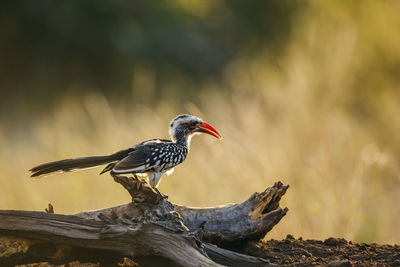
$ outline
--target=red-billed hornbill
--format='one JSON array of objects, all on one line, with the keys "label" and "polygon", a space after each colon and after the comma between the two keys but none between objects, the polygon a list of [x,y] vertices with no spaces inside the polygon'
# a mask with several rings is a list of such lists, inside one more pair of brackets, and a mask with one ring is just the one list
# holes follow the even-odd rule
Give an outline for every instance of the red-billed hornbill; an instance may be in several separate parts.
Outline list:
[{"label": "red-billed hornbill", "polygon": [[142,142],[130,148],[105,156],[97,156],[68,159],[41,164],[31,169],[31,177],[35,177],[44,176],[58,172],[66,172],[94,167],[109,163],[100,174],[110,171],[111,176],[122,174],[144,174],[148,176],[150,185],[158,192],[157,188],[163,174],[172,172],[174,167],[184,161],[188,153],[191,137],[197,133],[205,133],[221,139],[221,135],[214,128],[197,117],[190,115],[180,115],[172,120],[169,127],[169,133],[172,140],[158,139],[153,139]]}]

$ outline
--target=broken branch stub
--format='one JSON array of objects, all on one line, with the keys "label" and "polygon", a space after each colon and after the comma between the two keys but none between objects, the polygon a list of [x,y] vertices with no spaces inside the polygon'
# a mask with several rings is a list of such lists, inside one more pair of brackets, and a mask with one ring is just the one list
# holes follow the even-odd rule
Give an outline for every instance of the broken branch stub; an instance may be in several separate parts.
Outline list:
[{"label": "broken branch stub", "polygon": [[175,210],[181,214],[185,225],[192,231],[199,228],[200,224],[204,223],[203,237],[205,241],[222,246],[229,246],[236,245],[246,240],[263,238],[280,220],[287,213],[288,209],[279,207],[279,202],[281,198],[285,193],[289,186],[278,182],[261,193],[254,193],[250,198],[243,202],[238,204],[229,204],[224,206],[208,208],[193,208],[175,205]]}]

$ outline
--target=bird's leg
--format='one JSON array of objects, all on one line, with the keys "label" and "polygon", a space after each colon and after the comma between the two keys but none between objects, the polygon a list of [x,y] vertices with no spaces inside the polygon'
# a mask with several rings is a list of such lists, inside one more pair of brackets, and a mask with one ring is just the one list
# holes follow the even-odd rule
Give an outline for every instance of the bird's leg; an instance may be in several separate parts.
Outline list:
[{"label": "bird's leg", "polygon": [[144,178],[139,178],[143,183],[147,183],[148,184],[147,180]]},{"label": "bird's leg", "polygon": [[161,193],[157,188],[161,180],[162,174],[164,173],[160,172],[154,172],[150,174],[149,178],[149,182],[152,188],[164,199],[168,198],[168,196],[164,194]]},{"label": "bird's leg", "polygon": [[162,193],[157,189],[159,188],[153,187],[154,190],[160,195],[162,199],[168,199],[168,195]]}]

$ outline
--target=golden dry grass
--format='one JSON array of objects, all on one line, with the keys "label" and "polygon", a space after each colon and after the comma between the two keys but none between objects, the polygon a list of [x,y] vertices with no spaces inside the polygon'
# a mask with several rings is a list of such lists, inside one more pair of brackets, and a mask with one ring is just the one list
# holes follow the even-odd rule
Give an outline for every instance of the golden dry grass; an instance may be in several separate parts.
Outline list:
[{"label": "golden dry grass", "polygon": [[[107,154],[150,138],[167,137],[169,121],[179,113],[191,113],[199,116],[219,130],[224,138],[222,142],[207,136],[195,136],[189,157],[171,176],[163,178],[159,189],[168,195],[171,201],[182,205],[205,206],[242,201],[255,191],[261,191],[279,179],[291,186],[281,205],[289,206],[289,213],[271,233],[268,238],[281,238],[289,233],[306,238],[342,237],[358,241],[388,243],[400,243],[400,208],[399,107],[398,81],[392,79],[377,63],[400,62],[400,20],[397,13],[399,6],[369,1],[357,6],[314,1],[310,1],[310,9],[300,17],[292,40],[279,65],[269,64],[269,50],[261,51],[256,58],[240,58],[226,67],[223,83],[205,82],[196,101],[182,105],[170,98],[157,104],[126,99],[117,105],[97,92],[87,93],[78,99],[73,95],[66,95],[47,116],[33,119],[24,130],[12,131],[4,124],[0,125],[0,189],[0,209],[43,210],[50,201],[58,213],[71,213],[115,205],[129,201],[129,195],[107,175],[98,176],[99,169],[54,176],[36,180],[29,178],[27,170],[36,164],[54,160],[79,156]],[[357,91],[369,104],[374,115],[365,120],[354,114],[348,104],[350,100],[358,98]],[[147,69],[134,72],[133,87],[140,87],[144,94],[152,91],[153,78]],[[367,79],[369,87],[354,90],[360,79]]]}]

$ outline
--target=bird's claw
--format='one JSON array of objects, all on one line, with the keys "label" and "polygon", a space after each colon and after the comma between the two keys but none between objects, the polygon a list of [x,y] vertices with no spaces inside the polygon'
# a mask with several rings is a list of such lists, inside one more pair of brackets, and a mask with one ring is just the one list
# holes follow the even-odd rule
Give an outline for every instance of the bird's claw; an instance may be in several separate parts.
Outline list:
[{"label": "bird's claw", "polygon": [[133,174],[133,179],[135,179],[137,181],[136,186],[136,190],[141,190],[142,187],[146,184],[147,184],[146,180],[143,179],[138,177],[136,174]]},{"label": "bird's claw", "polygon": [[154,187],[153,189],[161,196],[161,199],[168,199],[168,195],[161,193],[158,189]]}]

